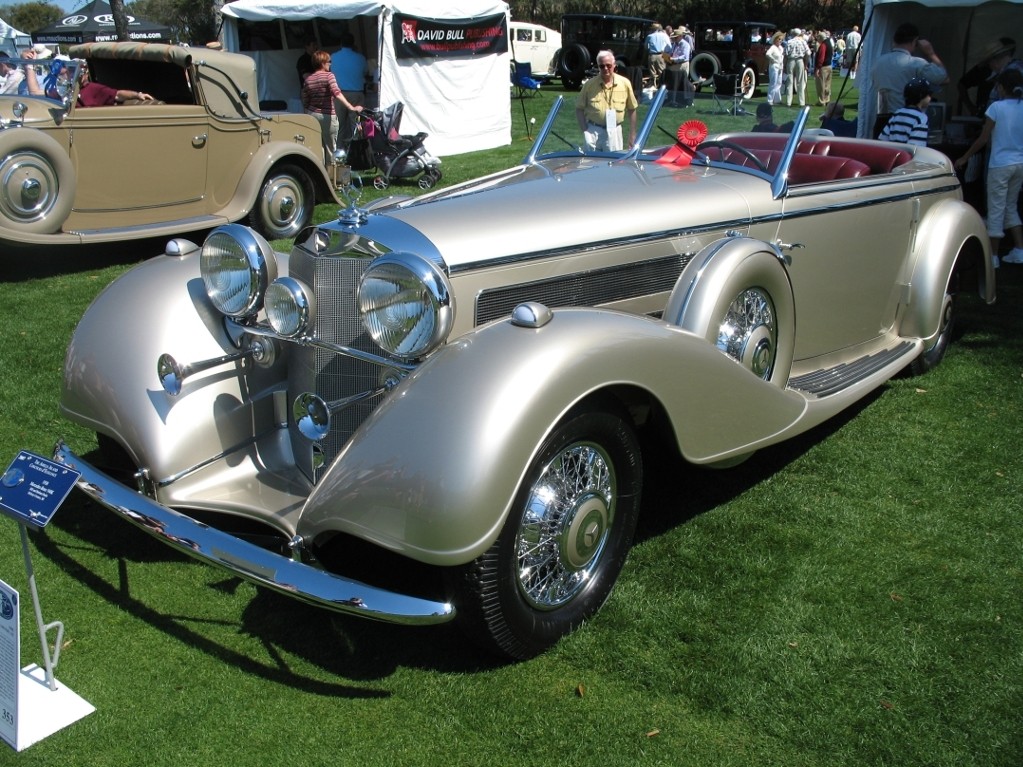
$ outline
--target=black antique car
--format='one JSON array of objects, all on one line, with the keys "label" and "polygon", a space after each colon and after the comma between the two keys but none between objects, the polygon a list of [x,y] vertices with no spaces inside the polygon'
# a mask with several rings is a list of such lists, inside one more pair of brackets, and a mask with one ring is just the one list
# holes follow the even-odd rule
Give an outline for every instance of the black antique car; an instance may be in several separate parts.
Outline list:
[{"label": "black antique car", "polygon": [[644,18],[595,13],[564,14],[561,22],[562,48],[557,59],[556,72],[566,89],[577,90],[583,81],[595,73],[595,57],[600,50],[611,50],[615,55],[619,70],[629,77],[628,69],[638,69],[641,81],[646,62],[645,39],[654,21]]},{"label": "black antique car", "polygon": [[701,22],[693,24],[695,44],[690,69],[691,78],[697,87],[713,85],[715,74],[735,74],[739,76],[740,89],[744,98],[751,99],[759,83],[766,82],[767,73],[766,51],[770,44],[770,39],[777,27],[774,23],[757,21],[741,21],[726,20]]}]

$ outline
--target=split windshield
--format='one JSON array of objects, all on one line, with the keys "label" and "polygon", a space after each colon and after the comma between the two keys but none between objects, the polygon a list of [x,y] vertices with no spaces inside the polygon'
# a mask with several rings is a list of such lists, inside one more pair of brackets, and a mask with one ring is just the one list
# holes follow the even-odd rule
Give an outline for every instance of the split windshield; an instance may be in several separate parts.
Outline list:
[{"label": "split windshield", "polygon": [[[686,108],[669,106],[670,92],[661,89],[638,106],[637,113],[637,139],[635,145],[629,146],[629,126],[627,117],[622,127],[622,149],[608,149],[605,144],[596,148],[588,146],[585,131],[581,128],[574,95],[557,98],[546,120],[539,130],[526,162],[569,155],[581,155],[614,159],[654,159],[677,143],[680,130],[692,143],[699,144],[700,140],[711,140],[720,135],[750,132],[757,123],[755,104],[748,101],[718,101],[714,99],[698,99],[695,106]],[[805,128],[808,110],[797,107],[774,106],[774,123],[788,129],[790,139]],[[694,163],[720,162],[721,152],[708,153],[694,158]]]}]

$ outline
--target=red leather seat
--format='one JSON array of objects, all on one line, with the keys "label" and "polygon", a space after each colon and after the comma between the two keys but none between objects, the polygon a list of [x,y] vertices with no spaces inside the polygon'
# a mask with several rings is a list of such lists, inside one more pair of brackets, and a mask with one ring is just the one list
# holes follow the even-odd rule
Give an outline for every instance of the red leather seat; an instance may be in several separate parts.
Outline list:
[{"label": "red leather seat", "polygon": [[897,167],[911,160],[913,155],[910,151],[899,145],[886,144],[885,142],[831,142],[830,156],[838,156],[851,158],[867,165],[872,175],[890,173]]}]

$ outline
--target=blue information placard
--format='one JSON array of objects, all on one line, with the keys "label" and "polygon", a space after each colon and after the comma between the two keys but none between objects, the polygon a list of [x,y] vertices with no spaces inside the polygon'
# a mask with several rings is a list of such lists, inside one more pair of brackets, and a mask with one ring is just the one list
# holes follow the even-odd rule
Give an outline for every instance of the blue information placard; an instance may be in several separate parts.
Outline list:
[{"label": "blue information placard", "polygon": [[0,510],[20,523],[27,523],[37,528],[43,528],[48,523],[80,477],[80,473],[61,464],[26,451],[21,451],[0,479]]}]

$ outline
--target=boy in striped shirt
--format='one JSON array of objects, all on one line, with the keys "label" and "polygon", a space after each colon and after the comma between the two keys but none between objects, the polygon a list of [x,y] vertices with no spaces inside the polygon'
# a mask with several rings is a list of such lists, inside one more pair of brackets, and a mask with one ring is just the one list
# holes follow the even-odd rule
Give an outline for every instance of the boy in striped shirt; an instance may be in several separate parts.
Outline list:
[{"label": "boy in striped shirt", "polygon": [[904,88],[905,106],[894,113],[886,124],[878,138],[885,141],[923,146],[927,146],[928,130],[928,121],[927,108],[931,100],[931,87],[929,81],[922,79],[912,79]]}]

